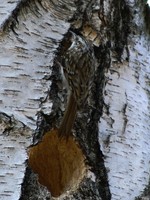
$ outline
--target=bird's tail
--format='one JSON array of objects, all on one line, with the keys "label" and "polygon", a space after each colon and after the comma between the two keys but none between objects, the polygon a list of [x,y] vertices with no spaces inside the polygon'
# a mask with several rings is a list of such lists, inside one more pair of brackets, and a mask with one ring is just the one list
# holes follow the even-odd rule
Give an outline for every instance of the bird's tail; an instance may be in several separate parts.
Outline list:
[{"label": "bird's tail", "polygon": [[71,134],[71,131],[76,117],[77,107],[77,103],[72,93],[71,92],[69,99],[64,115],[62,121],[58,130],[59,135],[60,137],[64,137],[68,138]]}]

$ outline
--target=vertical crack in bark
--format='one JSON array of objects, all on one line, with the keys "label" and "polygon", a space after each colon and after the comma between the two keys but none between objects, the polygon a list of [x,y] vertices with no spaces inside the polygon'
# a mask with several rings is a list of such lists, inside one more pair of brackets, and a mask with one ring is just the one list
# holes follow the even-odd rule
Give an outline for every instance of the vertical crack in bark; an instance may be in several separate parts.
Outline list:
[{"label": "vertical crack in bark", "polygon": [[128,36],[130,32],[130,28],[131,14],[129,7],[126,3],[125,1],[119,1],[113,0],[112,3],[112,17],[113,15],[112,22],[112,30],[113,30],[112,34],[112,38],[114,41],[114,50],[116,51],[118,60],[121,61],[121,58],[124,48],[128,43]]},{"label": "vertical crack in bark", "polygon": [[123,131],[123,135],[125,132],[128,121],[127,114],[128,103],[127,100],[127,95],[125,91],[126,103],[125,102],[124,106],[122,110],[124,117]]},{"label": "vertical crack in bark", "polygon": [[145,17],[144,17],[146,28],[149,34],[150,34],[150,20],[149,22],[150,16],[150,7],[147,2],[144,7],[143,13]]},{"label": "vertical crack in bark", "polygon": [[[100,149],[100,145],[98,141],[98,125],[99,119],[102,113],[103,101],[103,87],[105,80],[104,76],[104,72],[110,65],[110,61],[109,48],[105,47],[99,47],[100,64],[96,73],[92,94],[93,96],[91,100],[92,104],[92,110],[89,106],[88,116],[84,118],[82,118],[82,122],[80,119],[77,119],[76,129],[76,133],[84,150],[85,154],[87,158],[87,161],[91,167],[92,172],[95,174],[96,178],[96,188],[98,189],[99,195],[102,199],[103,200],[107,200],[111,199],[111,197],[107,175],[107,173],[104,162],[104,157],[102,152]],[[88,121],[90,117],[90,121],[88,123]],[[80,131],[84,129],[84,132]]]}]

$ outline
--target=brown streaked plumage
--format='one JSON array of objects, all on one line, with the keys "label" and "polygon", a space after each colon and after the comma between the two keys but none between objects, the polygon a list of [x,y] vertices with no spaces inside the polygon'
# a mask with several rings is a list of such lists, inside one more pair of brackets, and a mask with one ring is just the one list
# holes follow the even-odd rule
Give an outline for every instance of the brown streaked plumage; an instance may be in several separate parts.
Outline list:
[{"label": "brown streaked plumage", "polygon": [[73,126],[75,119],[77,110],[83,107],[84,103],[85,104],[88,97],[95,71],[95,58],[92,46],[83,38],[79,36],[72,32],[70,32],[70,36],[68,42],[69,46],[67,50],[65,52],[62,58],[62,63],[64,74],[69,86],[70,92],[71,90],[70,95],[68,103],[65,111],[64,116],[59,128],[59,135],[62,137],[67,137],[71,134],[71,130]]}]

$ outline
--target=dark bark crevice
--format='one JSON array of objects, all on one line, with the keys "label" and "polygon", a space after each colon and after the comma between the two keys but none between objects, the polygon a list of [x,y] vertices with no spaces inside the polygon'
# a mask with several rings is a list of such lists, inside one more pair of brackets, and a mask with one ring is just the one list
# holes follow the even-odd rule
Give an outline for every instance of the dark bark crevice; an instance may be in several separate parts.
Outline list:
[{"label": "dark bark crevice", "polygon": [[[94,47],[96,57],[98,61],[99,65],[95,77],[91,96],[89,101],[90,105],[86,105],[85,109],[80,112],[76,120],[74,128],[75,130],[75,135],[77,140],[81,146],[86,156],[87,163],[91,168],[96,177],[96,181],[94,182],[89,179],[84,180],[78,190],[73,195],[77,200],[79,194],[81,200],[82,195],[86,195],[86,191],[90,192],[87,195],[88,197],[91,193],[91,198],[96,199],[100,199],[107,200],[111,199],[111,195],[109,189],[109,185],[107,177],[107,172],[104,163],[104,158],[102,153],[100,149],[100,145],[98,139],[98,125],[99,119],[102,113],[103,97],[103,87],[105,83],[105,78],[104,73],[110,65],[110,46],[111,48],[110,42],[105,43],[107,44],[103,44],[98,47]],[[52,95],[50,95],[52,101],[57,102],[57,105],[60,105],[62,103],[57,94],[60,92],[62,97],[64,92],[61,87],[61,78],[58,80],[55,75],[59,74],[60,69],[57,63],[62,59],[58,58],[62,56],[62,48],[60,48],[55,59],[56,63],[54,64],[53,73],[54,74],[53,79],[53,83],[50,89],[55,93]],[[86,12],[83,8],[83,14],[81,11],[79,17],[84,21],[83,25],[87,19],[88,22],[88,17],[86,17]],[[72,25],[71,29],[78,34],[82,35],[81,30],[83,28],[76,28]],[[56,117],[61,115],[61,110],[57,106],[52,109],[56,113]],[[64,48],[65,39],[68,36],[66,35],[63,42],[61,43]],[[46,129],[43,127],[49,127],[46,124],[41,128]],[[56,119],[56,125],[60,117]],[[50,128],[52,127],[50,124]],[[73,18],[72,23],[73,25]]]},{"label": "dark bark crevice", "polygon": [[48,79],[52,81],[52,83],[49,89],[49,91],[47,95],[47,97],[43,102],[41,99],[41,107],[44,102],[49,101],[49,100],[53,102],[53,104],[50,115],[43,113],[42,111],[38,112],[37,127],[33,135],[33,143],[34,145],[38,143],[42,140],[43,135],[51,129],[57,127],[59,120],[59,119],[62,114],[60,107],[60,99],[58,95],[59,92],[62,91],[62,79],[60,73],[60,66],[56,63],[58,62],[54,62],[54,66],[53,67],[51,76]]},{"label": "dark bark crevice", "polygon": [[150,35],[150,19],[149,21],[150,17],[150,6],[147,4],[145,4],[143,12],[144,16],[145,23],[146,27],[146,29],[149,35]]},{"label": "dark bark crevice", "polygon": [[[112,40],[114,43],[114,50],[117,54],[117,56],[116,56],[119,61],[121,61],[121,57],[125,47],[127,47],[128,43],[128,36],[130,33],[130,28],[131,16],[132,18],[131,12],[129,7],[126,3],[125,1],[119,1],[114,0],[113,2],[112,0],[112,11],[111,28],[112,32],[111,36]],[[127,59],[128,61],[129,59],[129,54]]]},{"label": "dark bark crevice", "polygon": [[[92,91],[91,103],[92,105],[86,108],[86,110],[82,118],[82,120],[78,118],[77,120],[76,127],[76,131],[77,137],[85,153],[87,159],[87,163],[91,166],[91,169],[96,176],[96,179],[95,186],[98,190],[99,194],[100,197],[105,200],[107,199],[111,199],[111,195],[109,189],[109,185],[107,177],[107,172],[104,163],[104,158],[103,154],[100,149],[100,144],[98,140],[98,124],[101,114],[102,116],[103,100],[103,87],[105,83],[105,78],[104,73],[107,68],[109,68],[110,62],[109,48],[107,47],[99,47],[99,60],[100,64],[98,68],[95,76],[94,83]],[[95,50],[98,51],[98,49]]]},{"label": "dark bark crevice", "polygon": [[44,200],[50,200],[51,198],[50,192],[48,192],[47,188],[38,183],[38,176],[32,172],[32,170],[28,167],[27,167],[25,175],[23,184],[22,185],[21,195],[19,199],[20,200],[26,200],[28,199],[33,200],[37,200],[42,198],[42,196]]}]

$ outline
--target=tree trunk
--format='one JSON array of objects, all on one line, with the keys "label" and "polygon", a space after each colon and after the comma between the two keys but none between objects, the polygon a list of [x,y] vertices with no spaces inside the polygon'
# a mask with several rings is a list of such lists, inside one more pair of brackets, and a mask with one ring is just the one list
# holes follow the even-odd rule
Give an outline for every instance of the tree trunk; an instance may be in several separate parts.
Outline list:
[{"label": "tree trunk", "polygon": [[[56,0],[29,0],[7,1],[1,2],[0,11],[0,41],[1,45],[0,64],[0,144],[1,148],[0,155],[0,199],[7,200],[31,200],[40,199],[44,200],[56,198],[61,199],[86,199],[119,200],[150,199],[149,185],[150,139],[150,105],[150,56],[149,49],[150,25],[149,21],[150,9],[146,1],[134,0],[91,0],[74,1]],[[67,43],[69,31],[81,36],[92,45],[96,57],[95,62],[96,70],[89,98],[83,109],[78,110],[72,131],[72,135],[66,139],[58,137],[58,130],[66,107],[69,91],[63,76],[61,58]]]}]

